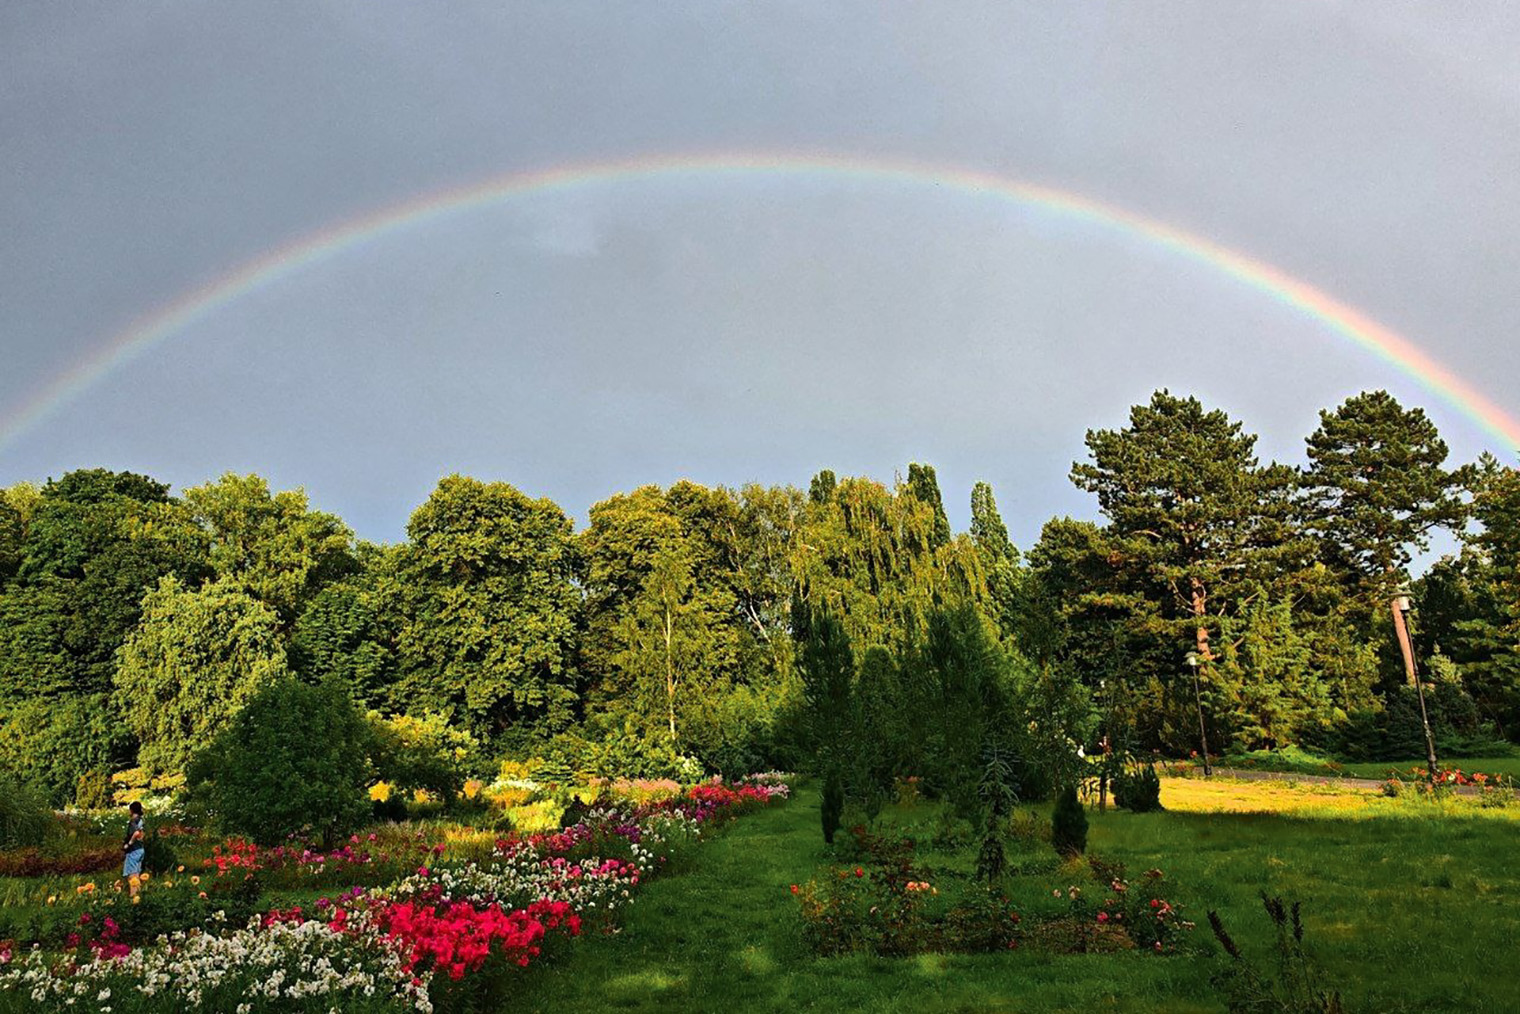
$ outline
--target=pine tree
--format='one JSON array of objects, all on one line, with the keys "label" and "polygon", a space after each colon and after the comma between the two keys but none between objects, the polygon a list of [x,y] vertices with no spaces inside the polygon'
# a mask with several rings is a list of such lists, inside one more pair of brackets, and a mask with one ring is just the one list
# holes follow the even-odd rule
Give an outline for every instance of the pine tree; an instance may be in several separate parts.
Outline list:
[{"label": "pine tree", "polygon": [[1194,650],[1207,665],[1216,655],[1210,637],[1220,627],[1220,617],[1237,614],[1261,591],[1265,581],[1280,578],[1304,552],[1290,528],[1293,473],[1279,465],[1260,466],[1254,450],[1256,439],[1220,410],[1206,411],[1196,398],[1178,398],[1160,390],[1147,405],[1133,407],[1127,429],[1088,432],[1086,441],[1093,462],[1073,465],[1072,481],[1097,495],[1101,512],[1110,520],[1105,535],[1111,554],[1122,560],[1132,587],[1162,604],[1165,614],[1188,632]]},{"label": "pine tree", "polygon": [[1418,408],[1406,410],[1386,391],[1374,391],[1351,397],[1333,412],[1322,411],[1320,427],[1306,440],[1310,466],[1302,481],[1309,523],[1320,537],[1326,560],[1343,572],[1358,598],[1368,605],[1387,609],[1402,649],[1407,680],[1414,685],[1416,669],[1398,599],[1413,551],[1426,549],[1431,530],[1459,525],[1465,511],[1457,493],[1469,470],[1444,468],[1449,451],[1432,421]]}]

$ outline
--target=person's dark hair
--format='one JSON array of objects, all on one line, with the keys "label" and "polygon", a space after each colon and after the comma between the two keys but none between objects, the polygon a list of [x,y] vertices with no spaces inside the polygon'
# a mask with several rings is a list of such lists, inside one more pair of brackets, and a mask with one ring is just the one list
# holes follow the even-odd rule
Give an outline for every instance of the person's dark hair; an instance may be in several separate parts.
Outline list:
[{"label": "person's dark hair", "polygon": [[140,801],[132,801],[129,806],[129,813],[135,816],[141,816],[143,813],[143,808]]}]

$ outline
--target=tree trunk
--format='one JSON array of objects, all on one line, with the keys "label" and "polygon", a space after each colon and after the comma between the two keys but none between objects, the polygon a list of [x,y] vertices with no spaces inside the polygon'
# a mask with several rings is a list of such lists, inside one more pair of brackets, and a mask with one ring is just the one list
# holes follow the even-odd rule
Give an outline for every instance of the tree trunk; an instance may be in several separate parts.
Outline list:
[{"label": "tree trunk", "polygon": [[672,744],[674,745],[677,734],[674,710],[675,682],[673,664],[673,621],[671,609],[667,606],[665,613],[665,628],[664,632],[666,653],[666,682],[669,728]]},{"label": "tree trunk", "polygon": [[1205,622],[1207,603],[1206,591],[1200,579],[1194,576],[1191,580],[1191,605],[1195,626],[1196,651],[1200,659],[1206,662],[1213,660],[1208,629]]}]

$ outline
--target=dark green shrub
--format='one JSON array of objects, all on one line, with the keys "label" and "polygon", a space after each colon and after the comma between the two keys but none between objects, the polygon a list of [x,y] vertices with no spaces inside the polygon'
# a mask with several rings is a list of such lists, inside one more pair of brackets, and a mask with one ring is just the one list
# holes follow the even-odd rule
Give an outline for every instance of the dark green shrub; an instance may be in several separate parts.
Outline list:
[{"label": "dark green shrub", "polygon": [[146,870],[151,873],[157,875],[172,871],[178,864],[178,857],[170,845],[155,830],[148,835],[145,842],[143,862]]},{"label": "dark green shrub", "polygon": [[837,771],[830,771],[825,776],[822,792],[821,821],[825,843],[832,844],[840,824],[844,805],[844,794],[842,780]]},{"label": "dark green shrub", "polygon": [[384,799],[377,799],[372,801],[372,814],[375,820],[383,822],[400,822],[407,819],[408,813],[405,799],[398,794],[393,793]]},{"label": "dark green shrub", "polygon": [[191,789],[223,829],[262,844],[278,843],[294,833],[311,832],[321,835],[325,846],[362,823],[371,813],[366,787],[371,777],[369,751],[372,741],[369,727],[342,687],[332,684],[313,686],[286,678],[259,690],[208,747],[195,756],[188,773]]},{"label": "dark green shrub", "polygon": [[1065,855],[1075,855],[1085,852],[1088,824],[1085,810],[1078,798],[1075,785],[1069,784],[1057,794],[1052,817],[1052,844],[1057,851]]},{"label": "dark green shrub", "polygon": [[9,776],[0,776],[0,848],[9,849],[35,847],[42,844],[52,820],[52,814],[38,793],[29,786]]},{"label": "dark green shrub", "polygon": [[1114,801],[1117,806],[1139,813],[1150,812],[1162,809],[1160,798],[1161,785],[1154,764],[1146,767],[1124,771],[1115,777],[1113,784]]}]

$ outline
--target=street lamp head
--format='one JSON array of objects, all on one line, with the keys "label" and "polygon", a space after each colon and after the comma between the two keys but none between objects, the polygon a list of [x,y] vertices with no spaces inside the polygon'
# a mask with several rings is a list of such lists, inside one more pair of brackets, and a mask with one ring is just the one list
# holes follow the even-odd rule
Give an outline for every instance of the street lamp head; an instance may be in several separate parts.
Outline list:
[{"label": "street lamp head", "polygon": [[1195,669],[1201,664],[1201,660],[1197,652],[1193,651],[1189,651],[1185,657],[1185,661],[1188,666]]}]

